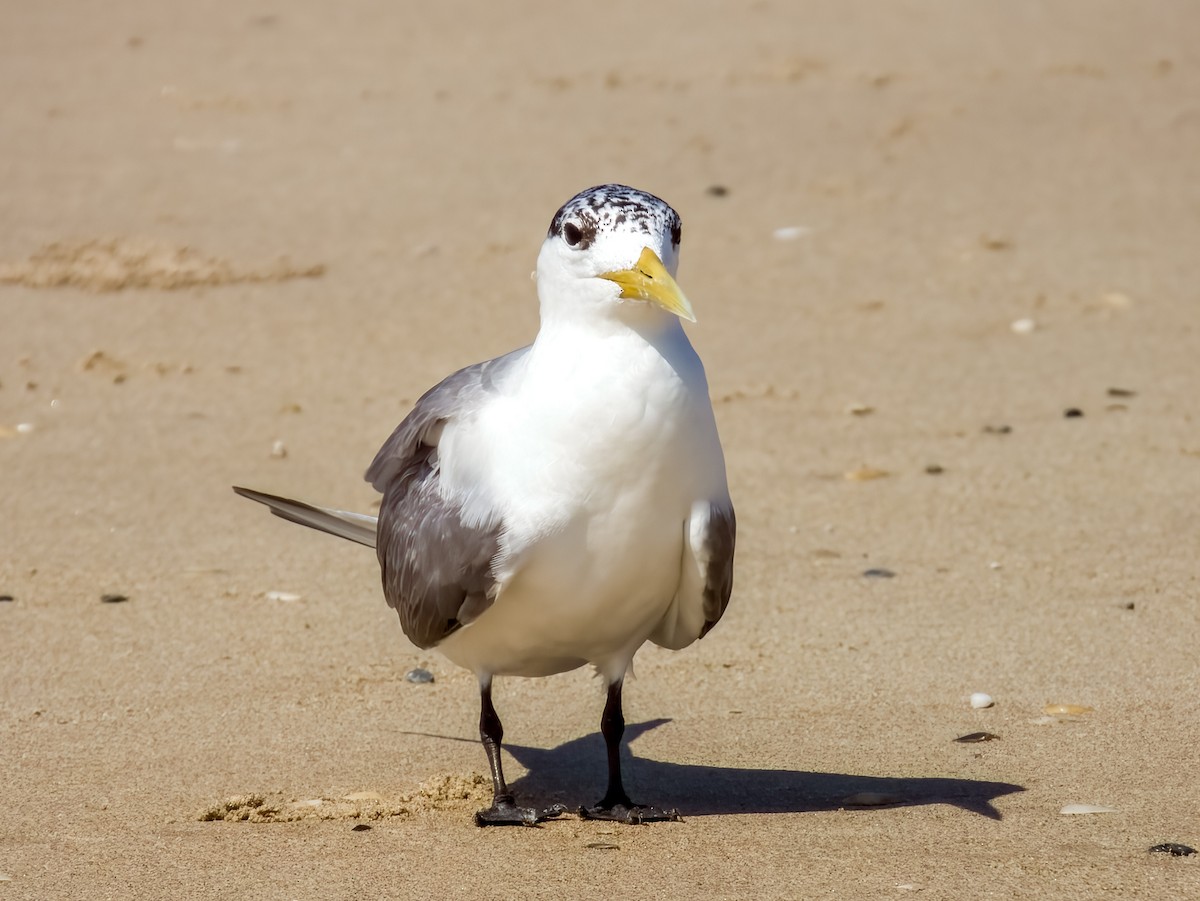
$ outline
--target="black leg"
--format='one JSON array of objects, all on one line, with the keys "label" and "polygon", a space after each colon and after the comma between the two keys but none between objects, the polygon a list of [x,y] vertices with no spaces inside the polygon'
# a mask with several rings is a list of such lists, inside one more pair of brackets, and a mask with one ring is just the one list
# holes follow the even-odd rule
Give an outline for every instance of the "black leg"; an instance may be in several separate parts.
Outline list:
[{"label": "black leg", "polygon": [[502,825],[515,825],[536,826],[541,820],[557,816],[566,811],[560,804],[544,810],[518,807],[504,777],[500,751],[503,734],[502,723],[493,705],[491,697],[491,679],[481,684],[480,736],[487,756],[492,779],[494,796],[492,806],[475,814],[477,826]]},{"label": "black leg", "polygon": [[608,770],[608,788],[603,798],[593,808],[581,808],[579,812],[581,818],[611,820],[633,824],[657,821],[675,821],[681,819],[677,810],[665,810],[633,804],[623,786],[620,756],[620,748],[625,726],[622,701],[623,679],[609,685],[606,704],[601,721],[601,731],[606,743]]}]

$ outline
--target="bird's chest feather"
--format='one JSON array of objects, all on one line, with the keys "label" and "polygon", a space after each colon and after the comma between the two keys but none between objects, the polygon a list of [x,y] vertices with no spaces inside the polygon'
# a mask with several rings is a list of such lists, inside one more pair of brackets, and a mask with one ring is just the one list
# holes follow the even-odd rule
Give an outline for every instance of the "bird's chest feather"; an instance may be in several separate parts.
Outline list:
[{"label": "bird's chest feather", "polygon": [[683,347],[662,348],[639,340],[594,342],[533,358],[523,380],[488,408],[474,425],[449,431],[443,437],[443,476],[449,486],[470,486],[475,507],[500,513],[506,526],[508,555],[519,554],[522,548],[555,536],[576,542],[623,545],[619,532],[648,518],[681,521],[694,499],[710,489],[712,461],[697,459],[691,451],[697,436],[713,429],[702,368],[685,339]]}]

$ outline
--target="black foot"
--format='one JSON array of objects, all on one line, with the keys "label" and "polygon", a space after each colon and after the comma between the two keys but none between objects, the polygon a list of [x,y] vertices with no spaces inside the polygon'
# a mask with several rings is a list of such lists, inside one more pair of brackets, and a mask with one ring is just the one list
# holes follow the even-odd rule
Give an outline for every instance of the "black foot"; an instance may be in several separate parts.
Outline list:
[{"label": "black foot", "polygon": [[632,825],[654,822],[670,822],[683,821],[677,809],[666,810],[642,805],[619,803],[607,806],[603,802],[591,808],[580,808],[578,813],[581,818],[587,820],[602,820],[619,822]]},{"label": "black foot", "polygon": [[565,806],[557,804],[541,810],[518,806],[510,800],[503,800],[486,809],[477,811],[475,815],[476,825],[480,827],[513,825],[535,827],[544,820],[557,817],[568,811]]}]

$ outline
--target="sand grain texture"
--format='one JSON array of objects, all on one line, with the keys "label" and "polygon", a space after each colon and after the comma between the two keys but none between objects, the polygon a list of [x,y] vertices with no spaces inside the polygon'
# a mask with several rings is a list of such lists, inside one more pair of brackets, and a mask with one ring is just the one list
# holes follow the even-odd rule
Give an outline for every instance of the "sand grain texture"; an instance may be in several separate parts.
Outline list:
[{"label": "sand grain texture", "polygon": [[[22,4],[0,28],[0,81],[6,95],[0,157],[0,599],[0,898],[561,898],[601,892],[632,898],[1200,898],[1200,861],[1147,850],[1165,841],[1200,847],[1197,536],[1200,532],[1200,240],[1200,11],[1186,1],[666,3],[651,17],[626,0],[588,9],[549,4],[171,4],[121,0],[100,5]],[[478,830],[470,823],[483,769],[473,678],[408,645],[380,595],[371,553],[279,522],[231,494],[235,483],[350,508],[371,509],[362,470],[412,402],[443,374],[529,341],[537,324],[530,270],[553,210],[579,188],[614,179],[667,197],[685,220],[680,279],[700,317],[690,332],[708,368],[740,523],[735,595],[721,626],[685,653],[643,652],[626,690],[633,794],[682,811],[685,822],[631,829],[564,818],[537,830]],[[601,687],[585,672],[496,686],[517,790],[540,804],[593,802],[602,791]],[[436,674],[430,685],[403,680],[418,665]],[[1061,815],[1070,805],[1112,808],[1113,813]],[[992,695],[994,707],[971,710],[972,692]]]}]

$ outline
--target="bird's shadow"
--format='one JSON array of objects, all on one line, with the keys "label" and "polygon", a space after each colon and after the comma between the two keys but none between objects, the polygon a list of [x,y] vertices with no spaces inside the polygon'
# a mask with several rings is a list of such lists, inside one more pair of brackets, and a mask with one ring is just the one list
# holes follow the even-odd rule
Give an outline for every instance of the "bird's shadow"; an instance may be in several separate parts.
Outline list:
[{"label": "bird's shadow", "polygon": [[[1022,786],[1007,783],[938,777],[886,777],[793,770],[687,765],[632,756],[628,743],[671,720],[657,719],[627,725],[622,753],[626,785],[635,802],[665,808],[676,808],[683,817],[729,814],[759,814],[828,811],[851,807],[882,807],[947,804],[997,820],[1002,816],[992,803],[997,797],[1024,790]],[[605,747],[601,734],[595,733],[546,749],[505,743],[504,748],[527,772],[510,784],[520,803],[544,806],[558,802],[572,808],[595,802],[604,791]]]}]

